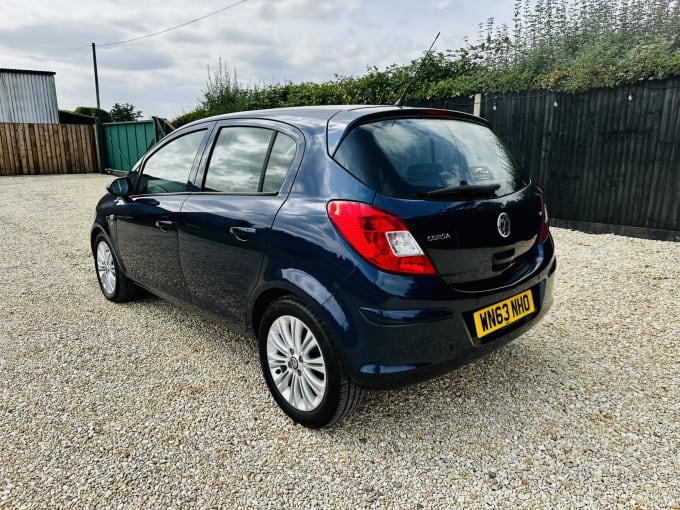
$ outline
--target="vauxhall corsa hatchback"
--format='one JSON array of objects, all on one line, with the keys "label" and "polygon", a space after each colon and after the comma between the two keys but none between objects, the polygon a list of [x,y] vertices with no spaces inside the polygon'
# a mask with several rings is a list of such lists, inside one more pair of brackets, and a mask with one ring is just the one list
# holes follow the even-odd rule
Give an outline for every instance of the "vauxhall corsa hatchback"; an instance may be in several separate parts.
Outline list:
[{"label": "vauxhall corsa hatchback", "polygon": [[550,307],[556,262],[543,192],[523,175],[510,153],[481,118],[448,110],[379,106],[329,106],[290,108],[229,114],[198,121],[176,130],[146,154],[128,175],[113,181],[98,205],[90,239],[100,288],[106,298],[119,303],[133,298],[140,287],[175,302],[188,304],[228,321],[232,327],[257,338],[264,379],[276,403],[294,420],[308,427],[323,427],[353,412],[363,389],[396,387],[439,376],[516,338],[538,322]]}]

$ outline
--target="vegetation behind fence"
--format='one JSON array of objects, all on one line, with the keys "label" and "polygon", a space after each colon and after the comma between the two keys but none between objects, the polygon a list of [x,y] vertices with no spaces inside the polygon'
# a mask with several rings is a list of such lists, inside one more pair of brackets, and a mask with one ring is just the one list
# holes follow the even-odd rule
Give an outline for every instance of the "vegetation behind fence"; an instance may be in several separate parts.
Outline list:
[{"label": "vegetation behind fence", "polygon": [[92,125],[0,123],[0,175],[56,174],[63,173],[90,173],[99,171],[99,166],[94,128]]}]

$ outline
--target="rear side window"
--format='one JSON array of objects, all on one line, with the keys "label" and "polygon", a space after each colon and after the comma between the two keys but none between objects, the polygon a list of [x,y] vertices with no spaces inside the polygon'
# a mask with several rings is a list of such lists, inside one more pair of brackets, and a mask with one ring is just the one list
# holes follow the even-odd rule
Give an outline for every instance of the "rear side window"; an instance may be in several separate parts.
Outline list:
[{"label": "rear side window", "polygon": [[295,158],[297,146],[294,139],[277,131],[272,148],[263,182],[263,192],[275,192],[279,190],[287,173]]},{"label": "rear side window", "polygon": [[205,178],[204,191],[236,193],[277,193],[295,157],[297,146],[295,140],[284,134],[267,128],[238,126],[222,128],[219,134],[212,153]]},{"label": "rear side window", "polygon": [[344,138],[335,154],[334,159],[356,177],[379,193],[398,198],[412,199],[424,197],[427,192],[441,189],[472,185],[497,185],[495,196],[503,196],[522,188],[525,184],[518,166],[508,150],[490,129],[481,125],[465,121],[445,119],[412,118],[408,119],[391,119],[359,125]]}]

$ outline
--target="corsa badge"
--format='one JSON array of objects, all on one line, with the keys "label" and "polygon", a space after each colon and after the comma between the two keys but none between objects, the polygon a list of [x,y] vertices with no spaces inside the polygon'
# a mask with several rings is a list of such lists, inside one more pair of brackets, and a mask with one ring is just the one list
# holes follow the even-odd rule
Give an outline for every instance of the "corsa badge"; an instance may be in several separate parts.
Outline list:
[{"label": "corsa badge", "polygon": [[443,233],[439,234],[431,235],[427,236],[427,240],[430,242],[451,239],[451,235],[448,233]]}]

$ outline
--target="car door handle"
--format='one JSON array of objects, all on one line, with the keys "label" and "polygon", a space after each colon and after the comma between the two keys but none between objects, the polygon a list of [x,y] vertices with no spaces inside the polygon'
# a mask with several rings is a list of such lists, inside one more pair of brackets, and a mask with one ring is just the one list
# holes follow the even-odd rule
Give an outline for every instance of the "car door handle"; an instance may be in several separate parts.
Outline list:
[{"label": "car door handle", "polygon": [[167,232],[168,228],[171,228],[174,224],[175,226],[176,222],[168,220],[158,220],[155,222],[155,226],[161,230],[163,232]]},{"label": "car door handle", "polygon": [[255,237],[257,230],[252,227],[230,227],[229,232],[236,237],[239,241],[246,241],[250,238]]}]

